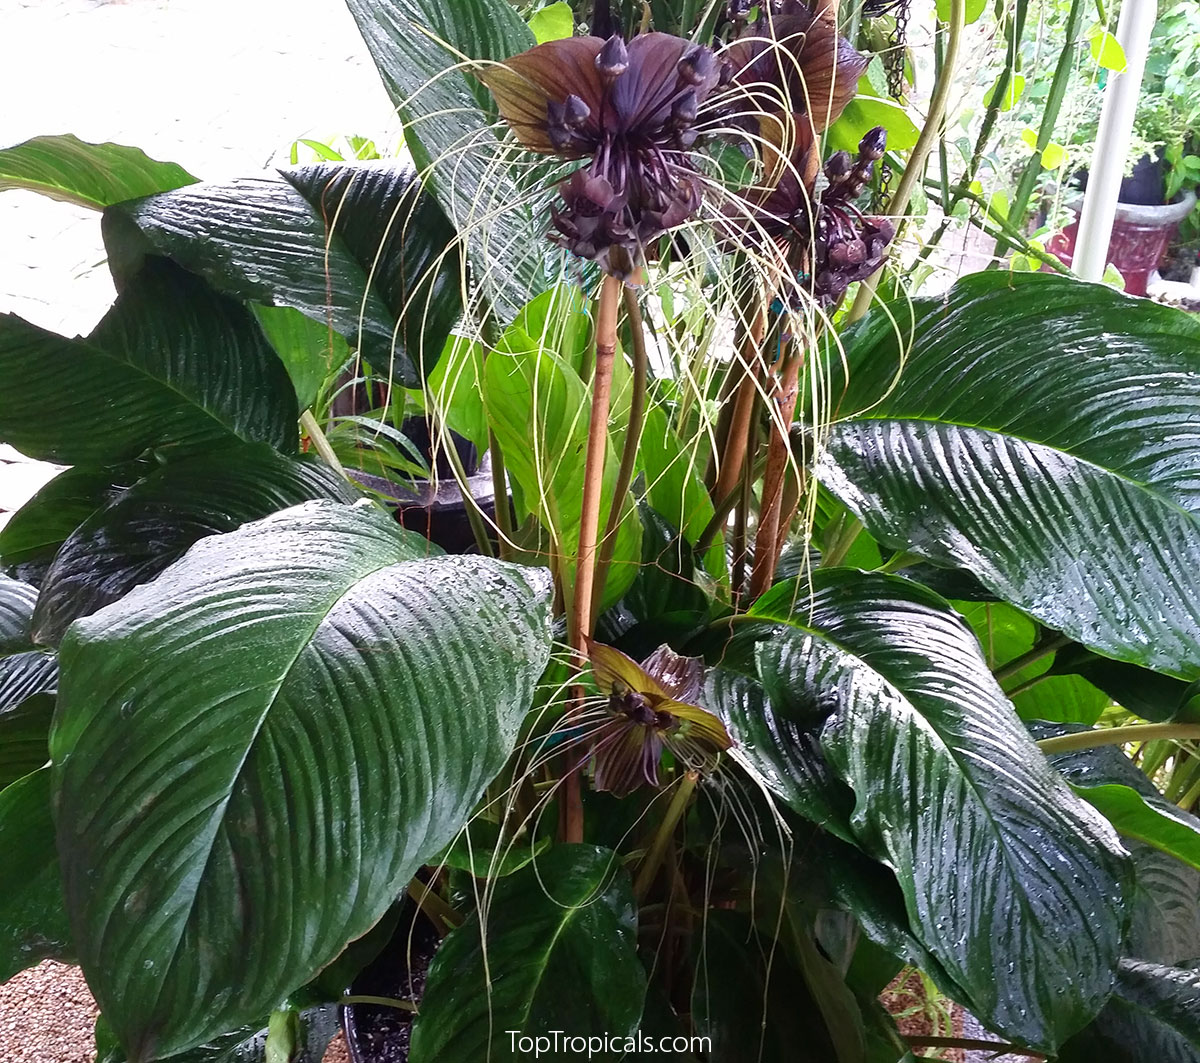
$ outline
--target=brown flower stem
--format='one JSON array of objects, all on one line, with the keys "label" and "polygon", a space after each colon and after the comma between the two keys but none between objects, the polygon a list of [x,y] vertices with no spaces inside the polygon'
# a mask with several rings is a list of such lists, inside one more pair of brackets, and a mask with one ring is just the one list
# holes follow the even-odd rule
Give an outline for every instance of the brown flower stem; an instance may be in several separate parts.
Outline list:
[{"label": "brown flower stem", "polygon": [[699,777],[699,772],[692,770],[685,773],[681,779],[638,871],[634,884],[634,896],[639,900],[644,898],[657,875],[668,845],[690,801]]},{"label": "brown flower stem", "polygon": [[591,634],[593,625],[592,602],[598,546],[598,529],[607,441],[607,431],[616,343],[616,329],[621,281],[610,275],[605,275],[597,310],[592,403],[586,450],[575,585],[571,601],[568,629],[570,643],[582,658],[585,652],[584,640]]},{"label": "brown flower stem", "polygon": [[739,480],[747,453],[751,419],[758,390],[762,360],[761,351],[767,323],[767,305],[761,294],[743,346],[740,362],[743,374],[735,390],[728,430],[715,484],[710,494],[715,504],[723,499]]},{"label": "brown flower stem", "polygon": [[[582,669],[586,663],[586,639],[591,635],[594,623],[592,606],[597,556],[598,534],[613,368],[615,358],[617,316],[622,282],[612,275],[606,275],[603,280],[596,311],[595,355],[592,401],[585,460],[575,584],[569,596],[568,615],[568,639],[575,653],[575,667]],[[568,843],[583,841],[582,793],[578,759],[569,755],[562,785],[559,828],[561,840]],[[567,716],[578,715],[584,693],[578,687],[573,690]]]},{"label": "brown flower stem", "polygon": [[757,447],[757,423],[752,417],[748,429],[749,437],[746,444],[746,451],[743,457],[745,468],[738,485],[740,493],[736,508],[732,540],[733,566],[731,577],[731,589],[735,602],[739,599],[744,589],[748,539],[748,517],[753,501],[753,485],[755,478],[751,469],[752,457]]},{"label": "brown flower stem", "polygon": [[773,432],[770,440],[760,502],[759,521],[755,541],[753,567],[748,593],[751,600],[760,596],[771,584],[777,564],[784,482],[792,458],[789,432],[798,397],[798,377],[803,358],[802,352],[790,348],[782,355],[782,364],[777,377],[777,419],[772,419]]},{"label": "brown flower stem", "polygon": [[624,304],[629,325],[633,365],[632,392],[628,420],[617,479],[604,534],[601,540],[591,608],[593,615],[598,614],[617,539],[617,531],[624,512],[623,504],[632,481],[644,422],[648,379],[648,360],[645,343],[644,324],[635,292],[629,286],[623,286]]}]

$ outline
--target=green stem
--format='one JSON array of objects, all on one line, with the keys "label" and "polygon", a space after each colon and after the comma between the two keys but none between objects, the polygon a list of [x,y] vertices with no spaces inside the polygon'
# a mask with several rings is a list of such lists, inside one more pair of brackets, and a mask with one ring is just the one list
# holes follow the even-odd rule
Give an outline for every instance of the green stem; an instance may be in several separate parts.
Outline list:
[{"label": "green stem", "polygon": [[863,523],[856,517],[847,513],[842,516],[841,521],[827,549],[822,552],[820,568],[836,567],[842,563],[857,538],[863,529]]},{"label": "green stem", "polygon": [[[1085,0],[1073,0],[1068,16],[1065,34],[1065,40],[1043,109],[1034,153],[1026,162],[1008,211],[1008,216],[1018,228],[1023,225],[1030,198],[1042,168],[1041,163],[1043,153],[1052,141],[1055,128],[1075,65],[1075,52]],[[1002,249],[998,241],[995,252],[996,257],[1000,257]]]},{"label": "green stem", "polygon": [[311,441],[319,456],[343,478],[349,482],[354,483],[340,462],[326,436],[310,410],[306,410],[300,415],[299,424]]},{"label": "green stem", "polygon": [[493,431],[488,428],[488,448],[491,460],[491,474],[495,514],[498,533],[498,552],[501,559],[508,560],[511,554],[514,530],[513,516],[508,494],[506,468],[499,443]]},{"label": "green stem", "polygon": [[918,555],[904,551],[899,551],[886,562],[879,566],[875,571],[883,573],[892,573],[923,561],[924,559]]},{"label": "green stem", "polygon": [[408,895],[443,934],[463,923],[463,917],[426,883],[414,878],[409,883],[406,891]]},{"label": "green stem", "polygon": [[693,770],[685,773],[681,779],[638,871],[634,885],[634,895],[639,901],[644,898],[657,875],[670,840],[690,801],[700,774]]},{"label": "green stem", "polygon": [[990,1051],[996,1054],[1012,1054],[1043,1061],[1045,1056],[1017,1045],[993,1040],[929,1036],[905,1036],[904,1040],[910,1047],[953,1048],[961,1048],[977,1051]]},{"label": "green stem", "polygon": [[623,504],[632,482],[643,428],[648,384],[648,360],[645,343],[644,324],[636,294],[631,287],[626,286],[622,289],[630,334],[633,366],[632,391],[628,420],[618,474],[604,534],[601,540],[593,593],[592,613],[598,615],[616,543],[618,527],[626,512]]},{"label": "green stem", "polygon": [[1200,800],[1200,778],[1195,783],[1181,799],[1178,803],[1178,806],[1185,811],[1192,811],[1194,807]]},{"label": "green stem", "polygon": [[445,451],[463,496],[466,514],[480,554],[489,557],[494,556],[483,511],[469,489],[469,480],[466,472],[453,440],[449,440]]},{"label": "green stem", "polygon": [[[965,0],[950,0],[951,5],[944,65],[935,84],[925,123],[907,162],[888,210],[899,228],[899,221],[904,217],[912,192],[923,175],[924,167],[935,142],[941,138],[947,104],[953,85],[965,19]],[[847,317],[847,324],[862,318],[868,310],[884,268],[882,265],[879,271],[861,282],[855,301]]]},{"label": "green stem", "polygon": [[339,997],[337,1003],[343,1005],[372,1005],[403,1010],[415,1013],[418,1009],[415,1002],[388,997],[356,994]]},{"label": "green stem", "polygon": [[1110,745],[1121,745],[1132,742],[1165,739],[1177,740],[1191,738],[1200,739],[1200,724],[1163,723],[1159,724],[1139,724],[1090,730],[1056,736],[1038,741],[1039,747],[1046,753],[1059,753]]},{"label": "green stem", "polygon": [[1001,666],[997,667],[993,672],[995,678],[999,683],[1017,674],[1029,665],[1058,650],[1072,641],[1069,636],[1057,634],[1038,643],[1025,653]]}]

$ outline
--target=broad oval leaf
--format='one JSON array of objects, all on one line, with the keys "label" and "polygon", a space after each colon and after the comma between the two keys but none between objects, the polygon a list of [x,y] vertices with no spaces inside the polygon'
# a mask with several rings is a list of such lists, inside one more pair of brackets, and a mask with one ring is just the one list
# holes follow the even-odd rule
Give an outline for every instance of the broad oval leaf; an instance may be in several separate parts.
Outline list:
[{"label": "broad oval leaf", "polygon": [[0,983],[47,958],[67,958],[71,953],[69,928],[64,905],[51,811],[50,768],[45,766],[0,790],[0,865]]},{"label": "broad oval leaf", "polygon": [[430,545],[369,506],[312,502],[196,544],[180,562],[113,605],[72,625],[62,646],[59,708],[51,738],[60,850],[68,905],[82,965],[102,1009],[134,1063],[178,1053],[266,1013],[375,924],[421,863],[450,842],[509,753],[550,649],[549,582],[544,573],[475,557],[418,559]]},{"label": "broad oval leaf", "polygon": [[0,316],[0,437],[33,458],[97,467],[131,459],[153,447],[196,448],[237,438],[295,451],[298,412],[294,392],[283,366],[249,313],[243,306],[213,291],[202,280],[161,259],[148,260],[87,340],[63,338],[11,315]]},{"label": "broad oval leaf", "polygon": [[152,159],[139,148],[111,143],[89,143],[67,134],[36,137],[0,151],[0,191],[19,189],[34,191],[55,199],[94,209],[101,209],[111,204],[177,188],[195,182],[196,178],[176,164]]},{"label": "broad oval leaf", "polygon": [[376,371],[409,386],[418,386],[437,361],[448,333],[461,315],[461,273],[456,232],[436,202],[424,192],[411,163],[315,164],[271,176],[202,184],[115,207],[104,214],[105,240],[119,271],[137,263],[146,244],[233,295],[272,306],[293,308],[350,340]]},{"label": "broad oval leaf", "polygon": [[24,582],[0,574],[0,656],[29,649],[32,645],[30,630],[32,617],[38,595],[36,588]]},{"label": "broad oval leaf", "polygon": [[798,584],[781,584],[757,602],[751,613],[784,624],[784,637],[799,640],[791,655],[795,697],[833,708],[820,736],[823,749],[857,797],[852,824],[861,844],[893,867],[905,895],[914,932],[941,964],[982,1021],[1020,1043],[1052,1050],[1096,1014],[1111,990],[1124,926],[1124,854],[1108,826],[1051,770],[988,671],[971,631],[938,595],[900,577],[843,570],[819,570],[813,574],[811,599]]},{"label": "broad oval leaf", "polygon": [[[570,1037],[608,1036],[616,1041],[616,1051],[595,1051],[592,1059],[621,1060],[622,1039],[634,1035],[643,1010],[647,979],[636,951],[636,914],[628,876],[613,851],[586,844],[555,846],[524,869],[500,881],[491,895],[483,939],[478,914],[447,936],[431,964],[412,1036],[412,1059],[440,1063],[470,1063],[513,1056],[512,1036],[549,1036],[555,1031]],[[563,1047],[543,1053],[543,1059],[564,1060],[579,1055]]]},{"label": "broad oval leaf", "polygon": [[1107,655],[1189,679],[1200,678],[1200,409],[1200,324],[1181,311],[1119,294],[1110,288],[1046,274],[983,273],[961,279],[943,300],[919,302],[896,321],[883,311],[865,321],[848,342],[848,379],[832,383],[841,411],[817,465],[820,478],[857,512],[874,538],[948,567],[968,567],[994,592],[1048,625]]},{"label": "broad oval leaf", "polygon": [[117,600],[134,587],[153,578],[184,554],[193,543],[208,535],[232,531],[243,524],[310,499],[324,498],[353,503],[361,495],[327,465],[313,459],[283,456],[265,446],[237,445],[215,449],[159,467],[87,518],[63,543],[46,573],[33,619],[34,638],[41,644],[57,644],[71,622]]}]

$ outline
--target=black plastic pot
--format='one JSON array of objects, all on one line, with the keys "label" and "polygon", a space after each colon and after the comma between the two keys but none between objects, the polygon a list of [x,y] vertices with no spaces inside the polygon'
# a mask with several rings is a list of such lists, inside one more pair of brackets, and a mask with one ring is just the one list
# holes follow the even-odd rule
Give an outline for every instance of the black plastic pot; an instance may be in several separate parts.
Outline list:
[{"label": "black plastic pot", "polygon": [[[410,900],[405,904],[402,915],[389,942],[372,962],[353,982],[348,992],[354,996],[372,996],[419,1002],[423,993],[428,969],[441,940],[435,929]],[[355,1063],[407,1063],[413,1014],[401,1008],[354,1003],[341,1008],[341,1022],[350,1059]]]},{"label": "black plastic pot", "polygon": [[[1166,185],[1165,166],[1161,153],[1153,155],[1145,154],[1135,163],[1132,173],[1122,181],[1118,198],[1120,203],[1132,205],[1159,206],[1164,204]],[[1076,173],[1076,178],[1082,190],[1086,191],[1089,173],[1086,169]]]}]

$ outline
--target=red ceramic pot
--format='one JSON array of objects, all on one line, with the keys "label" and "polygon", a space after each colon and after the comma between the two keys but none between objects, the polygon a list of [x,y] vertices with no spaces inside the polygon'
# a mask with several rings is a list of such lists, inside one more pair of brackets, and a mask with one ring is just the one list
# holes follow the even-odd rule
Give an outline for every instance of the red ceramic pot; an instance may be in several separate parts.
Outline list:
[{"label": "red ceramic pot", "polygon": [[[1196,205],[1196,196],[1190,191],[1179,194],[1172,203],[1161,205],[1138,205],[1123,203],[1118,204],[1106,260],[1121,272],[1128,294],[1146,296],[1149,276],[1158,266],[1180,223]],[[1047,242],[1047,250],[1061,259],[1069,266],[1072,262],[1082,201],[1067,204],[1075,214],[1075,222]]]}]

